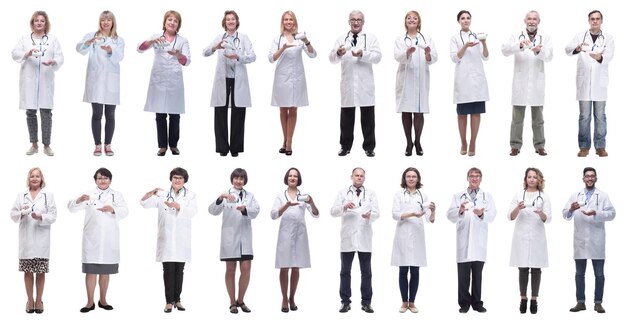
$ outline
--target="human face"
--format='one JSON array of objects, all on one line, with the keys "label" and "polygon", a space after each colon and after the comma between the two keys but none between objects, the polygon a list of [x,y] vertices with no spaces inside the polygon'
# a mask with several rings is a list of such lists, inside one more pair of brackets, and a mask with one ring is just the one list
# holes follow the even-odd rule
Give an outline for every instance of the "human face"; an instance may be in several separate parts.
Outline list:
[{"label": "human face", "polygon": [[29,185],[30,189],[37,189],[41,187],[42,177],[42,176],[39,170],[35,170],[30,174],[29,179]]},{"label": "human face", "polygon": [[298,172],[295,170],[290,170],[288,176],[287,182],[289,187],[293,188],[297,187],[299,179]]},{"label": "human face", "polygon": [[480,186],[482,179],[482,177],[480,173],[473,171],[475,172],[471,172],[468,177],[469,187],[471,189],[478,189]]},{"label": "human face", "polygon": [[349,18],[349,24],[351,28],[351,32],[354,34],[357,34],[361,32],[364,24],[364,17],[362,14],[358,13],[352,13]]},{"label": "human face", "polygon": [[418,177],[416,172],[412,171],[408,171],[405,175],[405,180],[407,187],[407,189],[413,190],[417,188],[416,187],[418,181]]},{"label": "human face", "polygon": [[170,15],[166,20],[165,26],[167,34],[173,35],[177,33],[178,25],[179,27],[179,22],[177,18],[173,15]]},{"label": "human face", "polygon": [[418,25],[420,22],[418,17],[414,14],[409,14],[406,18],[405,20],[405,24],[408,30],[413,32],[417,31],[418,27]]},{"label": "human face", "polygon": [[39,34],[43,34],[45,33],[46,25],[46,21],[44,16],[43,15],[39,15],[34,19],[33,24],[33,28],[35,33]]},{"label": "human face", "polygon": [[100,19],[100,27],[103,32],[109,35],[113,26],[113,20],[109,17],[104,17]]},{"label": "human face", "polygon": [[284,30],[290,32],[295,28],[295,22],[292,16],[288,14],[285,14],[285,15],[282,22],[283,24]]},{"label": "human face", "polygon": [[535,12],[532,12],[528,13],[523,22],[527,25],[526,26],[527,31],[532,32],[536,31],[538,27],[540,20],[538,14]]},{"label": "human face", "polygon": [[595,172],[591,171],[588,171],[584,173],[584,175],[583,180],[587,188],[591,188],[595,187],[595,184],[597,180]]},{"label": "human face", "polygon": [[468,31],[471,24],[471,16],[467,13],[463,13],[460,17],[458,22],[459,22],[463,31]]},{"label": "human face", "polygon": [[245,180],[244,177],[234,177],[232,181],[232,184],[235,189],[240,190],[243,188]]},{"label": "human face", "polygon": [[361,187],[363,184],[365,180],[365,172],[361,169],[357,169],[352,173],[351,178],[353,182],[353,186],[357,188]]},{"label": "human face", "polygon": [[237,27],[237,20],[234,14],[228,14],[225,19],[225,23],[227,31],[232,33],[232,32],[236,31]]},{"label": "human face", "polygon": [[539,181],[537,173],[534,171],[529,171],[525,179],[527,187],[527,189],[534,190],[536,190],[538,187]]},{"label": "human face", "polygon": [[596,32],[600,31],[603,19],[602,18],[600,13],[596,12],[589,16],[588,22],[589,20],[590,29],[592,32]]},{"label": "human face", "polygon": [[184,182],[184,177],[179,175],[173,175],[171,180],[171,184],[172,188],[176,191],[180,190],[184,185],[185,181]]},{"label": "human face", "polygon": [[95,181],[97,185],[98,188],[102,190],[105,190],[109,188],[111,181],[111,179],[99,173],[96,175],[96,179]]}]

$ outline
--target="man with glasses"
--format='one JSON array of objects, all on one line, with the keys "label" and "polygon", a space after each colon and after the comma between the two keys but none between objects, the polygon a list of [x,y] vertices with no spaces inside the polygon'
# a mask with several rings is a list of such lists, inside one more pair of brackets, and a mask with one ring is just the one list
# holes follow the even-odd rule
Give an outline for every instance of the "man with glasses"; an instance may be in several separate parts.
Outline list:
[{"label": "man with glasses", "polygon": [[591,258],[595,277],[594,310],[599,313],[605,313],[602,303],[605,279],[604,274],[605,252],[605,222],[615,219],[616,212],[607,194],[594,187],[597,180],[595,168],[587,167],[583,169],[583,180],[585,188],[571,196],[563,210],[563,216],[567,221],[574,219],[574,256],[576,268],[575,282],[577,303],[570,311],[575,312],[586,310],[585,299],[585,276],[587,260]]},{"label": "man with glasses", "polygon": [[447,217],[451,222],[456,223],[456,252],[458,283],[458,301],[460,313],[467,313],[470,307],[481,314],[487,311],[483,304],[481,297],[482,273],[483,267],[486,260],[488,231],[488,223],[493,221],[497,213],[493,199],[490,194],[481,189],[482,173],[480,169],[473,167],[467,172],[468,188],[454,195],[450,206],[447,212]]},{"label": "man with glasses", "polygon": [[588,156],[591,145],[591,131],[590,133],[592,110],[594,121],[594,136],[593,140],[597,155],[601,157],[608,156],[605,139],[607,131],[607,127],[605,111],[608,85],[608,66],[614,55],[614,41],[612,36],[602,32],[601,27],[604,18],[599,10],[593,10],[588,15],[589,29],[576,35],[565,49],[567,55],[578,55],[576,79],[577,91],[576,98],[579,102],[579,127],[578,136],[579,148],[578,157]]},{"label": "man with glasses", "polygon": [[346,34],[339,35],[329,55],[330,62],[334,64],[341,63],[341,77],[340,90],[341,94],[340,139],[341,148],[338,155],[345,156],[350,153],[354,138],[355,111],[356,107],[360,107],[361,115],[361,126],[364,140],[362,145],[367,157],[375,156],[374,150],[376,145],[375,134],[375,89],[372,65],[381,62],[381,51],[376,37],[363,31],[364,17],[362,12],[355,10],[350,13],[349,18],[350,31]]},{"label": "man with glasses", "polygon": [[372,246],[372,230],[371,223],[380,217],[377,197],[374,191],[363,186],[365,179],[365,170],[359,167],[353,170],[351,175],[352,185],[345,189],[340,190],[331,209],[331,217],[341,217],[342,221],[341,232],[341,255],[340,294],[342,306],[338,312],[345,313],[351,309],[351,269],[355,253],[358,254],[361,276],[361,309],[367,313],[375,312],[371,306],[372,292],[371,280],[372,276],[371,268]]}]

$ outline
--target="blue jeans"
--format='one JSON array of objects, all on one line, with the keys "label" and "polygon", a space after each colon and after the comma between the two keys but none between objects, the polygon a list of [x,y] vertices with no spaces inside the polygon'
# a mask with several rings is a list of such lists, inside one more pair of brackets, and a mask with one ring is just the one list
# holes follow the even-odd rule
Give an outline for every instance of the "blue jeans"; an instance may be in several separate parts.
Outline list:
[{"label": "blue jeans", "polygon": [[579,131],[578,136],[579,148],[584,148],[589,149],[591,146],[591,137],[590,130],[591,124],[592,106],[593,104],[594,130],[594,145],[596,149],[606,147],[605,139],[607,131],[607,127],[605,111],[606,101],[579,101]]},{"label": "blue jeans", "polygon": [[[592,263],[595,277],[594,303],[602,303],[605,279],[604,274],[604,269],[605,259],[592,259]],[[578,303],[585,303],[585,275],[587,263],[587,259],[575,259],[576,271],[575,279],[576,285],[576,297]]]},{"label": "blue jeans", "polygon": [[[361,284],[360,288],[361,292],[361,305],[370,305],[373,293],[371,281],[372,277],[371,266],[371,252],[360,252],[359,250],[358,255],[361,273]],[[354,250],[353,252],[341,252],[340,292],[341,302],[351,304],[351,268],[355,254]]]}]

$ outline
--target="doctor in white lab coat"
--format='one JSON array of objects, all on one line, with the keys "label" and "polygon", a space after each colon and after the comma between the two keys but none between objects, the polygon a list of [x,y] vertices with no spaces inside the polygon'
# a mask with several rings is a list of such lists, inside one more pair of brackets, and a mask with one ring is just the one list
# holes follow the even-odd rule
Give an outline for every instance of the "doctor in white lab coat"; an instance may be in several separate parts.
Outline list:
[{"label": "doctor in white lab coat", "polygon": [[20,95],[19,108],[26,110],[26,118],[31,146],[25,154],[32,155],[38,152],[38,131],[37,110],[39,110],[41,118],[42,141],[44,145],[44,153],[49,156],[55,155],[50,147],[54,90],[54,79],[55,73],[63,63],[64,59],[60,44],[55,36],[48,34],[50,27],[48,16],[45,11],[35,11],[30,20],[31,33],[21,37],[12,51],[12,59],[21,64],[19,85]]},{"label": "doctor in white lab coat", "polygon": [[73,213],[80,211],[85,211],[82,246],[82,270],[86,274],[87,304],[79,311],[86,313],[96,308],[93,296],[97,280],[100,289],[98,306],[107,310],[113,309],[106,299],[109,282],[109,275],[118,273],[120,258],[120,250],[119,221],[128,215],[128,208],[122,194],[110,188],[112,174],[107,168],[100,168],[93,175],[97,187],[91,190],[86,191],[77,198],[68,201],[68,210]]},{"label": "doctor in white lab coat", "polygon": [[[244,151],[244,139],[246,107],[251,107],[251,99],[249,83],[246,65],[255,61],[256,57],[248,36],[239,32],[239,16],[235,11],[229,10],[223,15],[222,26],[226,32],[218,34],[208,47],[204,48],[203,55],[208,56],[218,53],[211,98],[211,105],[214,109],[214,123],[216,146],[216,151],[222,156],[226,156],[230,150],[232,156]],[[231,108],[231,131],[229,144],[228,125],[227,120],[228,114],[228,108]]]},{"label": "doctor in white lab coat", "polygon": [[[29,189],[18,195],[10,214],[13,221],[19,224],[19,270],[24,272],[24,280],[27,296],[26,313],[42,313],[44,309],[42,299],[45,282],[45,275],[49,269],[50,247],[50,226],[56,221],[57,211],[53,194],[45,188],[46,184],[42,171],[38,168],[32,168],[28,173],[26,184]],[[33,289],[36,285],[36,298]]]},{"label": "doctor in white lab coat", "polygon": [[306,209],[315,218],[319,217],[319,212],[310,194],[302,194],[298,188],[303,183],[300,171],[295,168],[289,168],[284,177],[284,184],[289,187],[282,193],[278,194],[274,202],[270,215],[273,220],[280,218],[280,225],[277,242],[275,263],[275,267],[280,269],[280,284],[283,297],[281,310],[285,312],[298,310],[294,299],[299,279],[299,268],[311,268],[308,237],[305,219]]},{"label": "doctor in white lab coat", "polygon": [[[159,149],[157,155],[164,156],[167,150],[168,144],[173,155],[181,154],[177,146],[180,133],[180,114],[185,114],[184,84],[182,66],[187,66],[191,63],[189,44],[186,38],[178,34],[183,20],[177,11],[167,11],[164,16],[163,25],[163,33],[155,34],[138,45],[138,50],[141,54],[153,46],[155,53],[144,111],[156,113],[157,136]],[[169,114],[169,126],[167,119]]]},{"label": "doctor in white lab coat", "polygon": [[331,217],[341,217],[341,241],[340,252],[341,256],[340,289],[341,307],[339,311],[343,313],[351,310],[351,269],[355,254],[358,254],[361,274],[361,302],[362,310],[368,313],[374,312],[371,306],[372,292],[371,280],[372,276],[371,265],[373,232],[371,223],[378,219],[380,215],[377,197],[375,191],[364,186],[365,172],[363,168],[357,167],[352,170],[351,177],[352,185],[339,191],[331,210]]},{"label": "doctor in white lab coat", "polygon": [[191,262],[191,219],[197,212],[197,206],[196,195],[185,187],[189,177],[188,173],[184,168],[176,167],[170,173],[171,186],[169,190],[164,190],[160,188],[155,188],[147,192],[142,198],[140,203],[145,208],[158,208],[158,228],[156,258],[156,262],[162,262],[163,267],[166,305],[163,312],[170,313],[174,307],[184,312],[185,308],[181,303],[180,296],[182,289],[185,262]]},{"label": "doctor in white lab coat", "polygon": [[[238,313],[238,306],[245,312],[251,312],[245,304],[244,299],[250,279],[251,262],[253,258],[251,220],[257,217],[260,208],[253,194],[242,188],[248,183],[248,176],[246,170],[237,167],[230,175],[232,187],[220,195],[208,208],[209,213],[216,216],[222,214],[222,221],[220,251],[220,259],[226,262],[225,282],[230,300],[230,313]],[[235,298],[235,276],[238,261],[240,265],[240,273],[238,294]]]},{"label": "doctor in white lab coat", "polygon": [[[394,50],[394,57],[399,64],[396,79],[396,111],[402,114],[402,123],[406,141],[405,156],[410,156],[414,145],[417,155],[424,155],[420,140],[424,124],[424,114],[429,112],[430,73],[429,66],[437,61],[438,57],[433,40],[427,35],[421,34],[421,17],[417,11],[409,11],[405,17],[405,34],[396,38]],[[415,143],[412,134],[415,129]]]},{"label": "doctor in white lab coat", "polygon": [[[402,174],[401,186],[403,189],[394,195],[392,210],[392,218],[397,222],[393,245],[391,265],[399,267],[399,283],[402,300],[402,304],[399,310],[403,314],[407,309],[414,313],[418,312],[414,302],[419,284],[419,268],[427,265],[424,226],[424,219],[432,224],[435,220],[435,215],[430,208],[431,204],[427,196],[419,190],[422,186],[420,172],[415,168],[409,167]],[[410,272],[410,281],[406,278]]]},{"label": "doctor in white lab coat", "polygon": [[551,205],[549,196],[544,191],[544,178],[542,172],[536,168],[527,168],[525,172],[523,190],[513,196],[509,209],[508,218],[515,221],[510,258],[510,266],[517,267],[519,271],[520,307],[520,313],[526,313],[528,305],[527,287],[529,280],[529,270],[531,275],[531,296],[530,311],[533,315],[538,311],[537,300],[541,279],[541,268],[548,267],[548,254],[546,234],[544,224],[551,221]]},{"label": "doctor in white lab coat", "polygon": [[338,156],[344,156],[350,153],[354,138],[355,111],[357,106],[361,109],[361,126],[364,140],[362,146],[367,155],[373,154],[376,145],[375,132],[375,82],[372,65],[380,62],[382,56],[379,44],[375,35],[362,31],[365,22],[364,15],[361,11],[355,10],[350,13],[348,22],[350,26],[350,31],[338,37],[329,55],[329,59],[332,64],[341,63],[341,73],[340,90],[341,94],[340,135],[340,141],[341,149]]},{"label": "doctor in white lab coat", "polygon": [[[460,307],[459,312],[466,313],[471,306],[474,310],[481,313],[486,312],[481,296],[482,272],[487,254],[488,224],[494,220],[496,215],[495,203],[491,195],[480,188],[482,173],[480,169],[473,167],[467,171],[468,188],[454,195],[447,213],[447,218],[456,225],[456,256],[458,275],[458,302]],[[471,279],[471,294],[470,291],[470,277]]]},{"label": "doctor in white lab coat", "polygon": [[107,156],[115,155],[110,147],[115,127],[115,110],[120,101],[120,62],[124,57],[124,40],[118,36],[115,15],[109,11],[103,11],[99,17],[98,31],[87,33],[76,46],[76,50],[83,55],[89,54],[83,101],[91,103],[92,109],[91,127],[95,144],[94,155],[101,156],[103,149],[101,135],[101,121],[103,112],[106,118],[105,129],[104,151]]},{"label": "doctor in white lab coat", "polygon": [[599,10],[593,10],[588,14],[589,30],[577,34],[568,44],[564,50],[568,56],[577,55],[576,89],[576,98],[579,102],[579,123],[578,142],[580,150],[577,156],[582,157],[587,156],[591,147],[591,116],[594,115],[594,131],[593,142],[596,149],[596,154],[602,157],[608,156],[605,139],[607,130],[605,110],[607,97],[609,76],[608,66],[613,58],[615,49],[614,40],[612,36],[602,31],[603,15]]},{"label": "doctor in white lab coat", "polygon": [[547,155],[545,148],[543,109],[545,93],[545,76],[544,63],[552,60],[553,53],[551,37],[538,31],[540,21],[539,12],[531,11],[526,14],[524,21],[526,28],[518,34],[513,34],[508,41],[502,45],[502,53],[506,56],[514,55],[514,68],[512,88],[512,102],[513,108],[510,135],[511,157],[519,154],[523,141],[523,123],[526,106],[531,106],[532,117],[533,143],[536,153],[542,156]]},{"label": "doctor in white lab coat", "polygon": [[606,239],[605,222],[614,220],[616,212],[607,194],[596,188],[597,176],[596,169],[587,166],[583,171],[583,181],[586,187],[578,192],[571,195],[562,212],[564,219],[574,221],[574,231],[573,240],[574,256],[576,267],[576,292],[577,304],[569,311],[576,312],[586,309],[585,304],[585,276],[587,259],[591,259],[595,277],[594,304],[594,310],[600,313],[606,312],[602,306],[605,279],[604,277],[605,249]]},{"label": "doctor in white lab coat", "polygon": [[[466,10],[462,10],[457,15],[457,20],[461,26],[461,30],[450,39],[450,56],[455,66],[454,93],[453,101],[457,106],[457,119],[461,142],[460,155],[475,155],[476,138],[479,130],[481,114],[486,112],[485,102],[489,100],[488,87],[482,61],[488,60],[489,54],[486,40],[487,34],[481,33],[477,34],[470,30],[472,15]],[[471,115],[470,122],[471,137],[468,149],[466,137],[467,123],[467,115]]]},{"label": "doctor in white lab coat", "polygon": [[268,57],[270,63],[276,63],[272,94],[271,105],[280,107],[280,116],[281,126],[283,133],[283,142],[279,152],[288,155],[292,155],[292,141],[297,119],[297,107],[302,106],[309,106],[305,72],[302,57],[302,51],[311,58],[315,58],[317,54],[315,50],[306,36],[306,34],[302,34],[302,38],[298,39],[293,35],[298,35],[298,23],[295,14],[291,11],[285,11],[281,17],[281,34],[273,40]]}]

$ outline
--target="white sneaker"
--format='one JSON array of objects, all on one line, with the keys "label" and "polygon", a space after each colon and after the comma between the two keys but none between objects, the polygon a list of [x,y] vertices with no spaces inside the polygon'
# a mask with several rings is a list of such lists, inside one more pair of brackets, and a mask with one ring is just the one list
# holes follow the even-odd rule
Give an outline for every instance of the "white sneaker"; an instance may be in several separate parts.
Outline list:
[{"label": "white sneaker", "polygon": [[414,306],[413,307],[409,306],[408,309],[413,313],[418,313],[418,309]]},{"label": "white sneaker", "polygon": [[114,153],[111,148],[111,144],[106,144],[104,148],[104,149],[106,156],[113,156],[114,154]]},{"label": "white sneaker", "polygon": [[49,156],[54,156],[54,151],[49,147],[44,147],[44,153]]},{"label": "white sneaker", "polygon": [[38,153],[38,147],[34,147],[32,146],[26,151],[26,155],[35,155],[33,154]]}]

